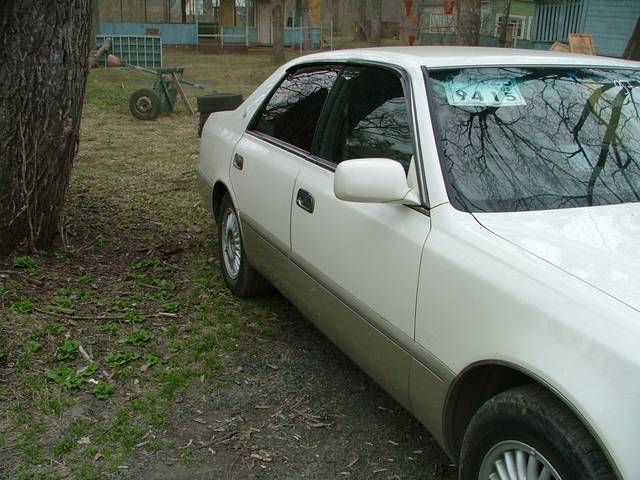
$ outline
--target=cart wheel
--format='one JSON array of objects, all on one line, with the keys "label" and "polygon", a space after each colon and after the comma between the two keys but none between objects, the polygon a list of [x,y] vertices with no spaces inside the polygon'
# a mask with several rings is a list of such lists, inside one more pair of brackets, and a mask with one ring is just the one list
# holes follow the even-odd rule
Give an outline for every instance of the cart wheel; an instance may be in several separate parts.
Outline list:
[{"label": "cart wheel", "polygon": [[141,120],[153,120],[157,118],[160,112],[160,99],[156,93],[153,90],[144,88],[136,91],[129,97],[129,104],[130,110],[133,116]]}]

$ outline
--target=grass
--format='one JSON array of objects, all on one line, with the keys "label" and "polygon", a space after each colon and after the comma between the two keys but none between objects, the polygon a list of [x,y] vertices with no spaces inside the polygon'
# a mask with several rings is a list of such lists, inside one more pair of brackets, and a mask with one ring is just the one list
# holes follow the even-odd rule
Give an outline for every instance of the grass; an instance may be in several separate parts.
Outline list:
[{"label": "grass", "polygon": [[[183,105],[153,122],[139,122],[128,113],[128,97],[135,89],[152,85],[153,76],[126,69],[97,69],[89,73],[81,131],[81,140],[61,225],[64,238],[49,251],[35,255],[22,252],[0,261],[0,270],[12,272],[0,277],[0,469],[9,478],[100,478],[118,471],[118,467],[136,456],[135,446],[145,441],[143,450],[192,461],[190,454],[173,445],[171,428],[177,423],[175,400],[207,385],[201,382],[225,369],[229,353],[255,350],[254,339],[278,333],[278,302],[261,305],[232,298],[218,273],[214,228],[197,192],[195,167],[198,155],[197,118],[187,115]],[[185,66],[187,76],[212,89],[248,94],[275,69],[268,56],[207,55],[166,50],[165,66]],[[188,96],[193,99],[203,91],[187,87]]]}]

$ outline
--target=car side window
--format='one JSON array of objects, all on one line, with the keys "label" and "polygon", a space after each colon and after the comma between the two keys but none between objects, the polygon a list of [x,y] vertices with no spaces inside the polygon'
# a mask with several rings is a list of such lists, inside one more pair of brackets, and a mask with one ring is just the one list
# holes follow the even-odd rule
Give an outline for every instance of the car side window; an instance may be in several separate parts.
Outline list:
[{"label": "car side window", "polygon": [[252,130],[268,135],[307,151],[311,151],[311,146],[318,120],[325,102],[340,72],[340,67],[323,65],[302,68],[288,74],[273,94],[254,122]]},{"label": "car side window", "polygon": [[393,72],[382,68],[353,66],[345,68],[336,84],[334,93],[330,99],[324,117],[320,123],[314,153],[324,159],[336,164],[348,159],[377,157],[394,159],[400,162],[407,172],[414,152],[406,100],[400,78]]}]

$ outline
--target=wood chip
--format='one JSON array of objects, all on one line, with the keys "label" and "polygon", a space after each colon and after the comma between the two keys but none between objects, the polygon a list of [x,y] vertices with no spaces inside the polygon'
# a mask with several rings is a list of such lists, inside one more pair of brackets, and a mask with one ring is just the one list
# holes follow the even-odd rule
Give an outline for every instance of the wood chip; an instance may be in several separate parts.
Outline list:
[{"label": "wood chip", "polygon": [[359,458],[355,458],[355,459],[351,461],[348,465],[348,468],[350,468],[354,466],[359,460]]},{"label": "wood chip", "polygon": [[87,445],[91,444],[91,441],[89,437],[81,437],[77,442],[78,445]]},{"label": "wood chip", "polygon": [[313,428],[321,428],[328,427],[332,425],[332,423],[324,423],[318,422],[306,421],[305,423],[308,427]]},{"label": "wood chip", "polygon": [[81,344],[78,346],[78,350],[87,361],[91,362],[93,361],[92,357],[88,354]]}]

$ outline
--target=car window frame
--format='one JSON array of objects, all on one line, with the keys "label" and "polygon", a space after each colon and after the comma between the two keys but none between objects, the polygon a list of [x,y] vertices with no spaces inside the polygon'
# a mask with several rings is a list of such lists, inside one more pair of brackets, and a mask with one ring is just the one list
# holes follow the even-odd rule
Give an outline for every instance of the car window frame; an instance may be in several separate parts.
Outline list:
[{"label": "car window frame", "polygon": [[[372,70],[384,71],[393,75],[400,83],[402,91],[403,102],[407,118],[407,127],[409,128],[412,157],[415,157],[415,138],[409,116],[411,110],[407,100],[406,89],[401,76],[395,72],[387,68],[380,68],[379,66],[363,65],[357,65],[350,63],[345,65],[340,77],[336,81],[334,89],[327,99],[325,107],[322,111],[317,124],[316,134],[314,136],[311,154],[317,157],[335,167],[341,162],[350,159],[344,159],[337,162],[331,161],[319,156],[318,147],[326,137],[331,137],[330,133],[334,132],[330,121],[334,113],[330,108],[336,105],[342,105],[344,102],[336,102],[336,97],[344,93],[338,85],[346,70],[350,69],[362,72],[367,69]],[[378,156],[382,158],[392,158],[382,155]],[[356,158],[364,158],[362,157],[353,157]]]},{"label": "car window frame", "polygon": [[[343,63],[330,61],[332,62],[323,62],[305,63],[297,64],[287,69],[279,80],[269,92],[265,99],[256,110],[253,114],[245,129],[245,133],[259,138],[283,149],[291,153],[304,157],[310,155],[309,151],[273,136],[266,133],[255,130],[256,125],[275,94],[289,76],[304,68],[323,67],[335,67],[338,72],[337,80],[340,76],[344,67]],[[322,116],[325,106],[332,92],[330,92],[324,102],[318,118]]]},{"label": "car window frame", "polygon": [[[319,157],[307,151],[264,133],[252,129],[277,90],[290,74],[300,69],[318,66],[335,66],[339,68],[337,82],[346,67],[368,67],[385,69],[394,73],[400,80],[404,95],[414,154],[413,160],[421,205],[412,207],[430,216],[430,205],[425,174],[420,133],[418,127],[418,116],[413,85],[409,73],[401,66],[378,61],[358,59],[331,59],[333,60],[303,62],[292,66],[285,71],[281,79],[276,83],[260,106],[255,111],[245,130],[245,134],[253,136],[280,148],[324,169],[335,172],[337,165]],[[335,92],[332,88],[324,103],[320,113],[319,120],[326,114],[325,110]],[[311,146],[315,144],[315,136],[318,132],[317,126]]]}]

